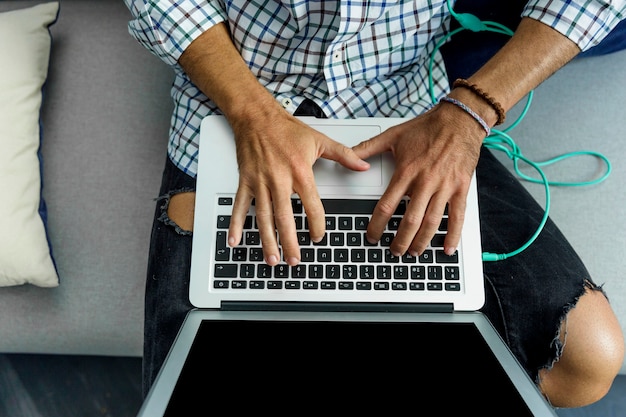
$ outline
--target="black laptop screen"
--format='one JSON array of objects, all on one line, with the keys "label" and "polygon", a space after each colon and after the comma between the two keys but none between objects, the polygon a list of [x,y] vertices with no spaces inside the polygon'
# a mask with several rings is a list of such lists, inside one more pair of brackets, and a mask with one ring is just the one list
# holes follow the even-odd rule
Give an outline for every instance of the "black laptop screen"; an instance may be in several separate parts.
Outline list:
[{"label": "black laptop screen", "polygon": [[473,324],[395,322],[211,321],[202,322],[167,409],[166,416],[221,415],[300,414],[339,415],[372,414],[391,415],[408,414],[446,416],[474,413],[482,415],[532,416],[526,405]]}]

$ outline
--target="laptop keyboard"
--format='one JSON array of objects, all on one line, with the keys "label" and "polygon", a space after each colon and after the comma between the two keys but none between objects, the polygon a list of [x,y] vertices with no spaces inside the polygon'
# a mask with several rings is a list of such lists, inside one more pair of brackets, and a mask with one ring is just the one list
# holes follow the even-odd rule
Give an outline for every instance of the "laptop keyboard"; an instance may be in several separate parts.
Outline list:
[{"label": "laptop keyboard", "polygon": [[[444,216],[437,232],[428,248],[418,258],[408,254],[398,257],[391,254],[389,247],[406,209],[406,201],[402,201],[397,210],[390,220],[380,241],[375,244],[368,243],[365,236],[370,216],[378,200],[332,199],[323,199],[326,215],[326,235],[320,243],[313,243],[309,237],[306,217],[300,200],[293,198],[292,203],[301,253],[301,263],[292,267],[283,262],[273,267],[264,263],[260,237],[255,220],[253,206],[246,219],[242,241],[239,246],[232,248],[227,245],[227,235],[231,214],[217,215],[217,224],[213,288],[233,290],[286,290],[401,291],[461,291],[460,266],[458,252],[451,256],[444,254],[443,244],[447,229],[447,212]],[[218,204],[231,210],[233,201],[231,197],[220,197]]]}]

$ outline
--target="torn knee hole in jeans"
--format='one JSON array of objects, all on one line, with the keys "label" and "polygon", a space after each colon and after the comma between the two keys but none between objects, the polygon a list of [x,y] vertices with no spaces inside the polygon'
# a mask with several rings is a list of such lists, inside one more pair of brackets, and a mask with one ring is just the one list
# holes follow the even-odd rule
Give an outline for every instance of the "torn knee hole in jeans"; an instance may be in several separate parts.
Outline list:
[{"label": "torn knee hole in jeans", "polygon": [[158,220],[167,225],[174,227],[175,231],[182,235],[191,235],[193,231],[195,199],[195,190],[191,189],[182,189],[173,191],[158,198],[158,200],[162,200],[161,213]]}]

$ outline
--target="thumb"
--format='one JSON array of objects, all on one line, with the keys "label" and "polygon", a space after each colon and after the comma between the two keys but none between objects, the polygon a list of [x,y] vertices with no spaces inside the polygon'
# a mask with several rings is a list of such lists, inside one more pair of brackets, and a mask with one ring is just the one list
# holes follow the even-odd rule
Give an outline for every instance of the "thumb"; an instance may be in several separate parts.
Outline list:
[{"label": "thumb", "polygon": [[353,149],[335,141],[331,140],[326,145],[324,151],[321,156],[327,159],[333,160],[339,163],[345,167],[357,171],[364,171],[370,168],[370,164],[355,153]]},{"label": "thumb", "polygon": [[357,157],[364,159],[366,159],[374,155],[382,153],[386,151],[391,150],[387,142],[381,134],[370,139],[361,142],[353,147],[352,149]]}]

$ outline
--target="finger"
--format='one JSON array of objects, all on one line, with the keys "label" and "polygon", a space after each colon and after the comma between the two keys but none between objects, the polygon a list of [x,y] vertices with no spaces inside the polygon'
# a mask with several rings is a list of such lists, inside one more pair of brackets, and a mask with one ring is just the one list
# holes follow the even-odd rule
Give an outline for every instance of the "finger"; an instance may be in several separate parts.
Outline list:
[{"label": "finger", "polygon": [[400,200],[404,197],[406,188],[398,184],[396,184],[392,177],[392,180],[375,207],[370,220],[367,231],[367,240],[371,243],[377,242],[381,237],[391,217],[395,212]]},{"label": "finger", "polygon": [[324,145],[324,151],[321,156],[339,163],[347,168],[357,171],[363,171],[369,169],[370,165],[368,162],[362,159],[350,148],[338,142],[330,140]]},{"label": "finger", "polygon": [[465,217],[466,205],[466,195],[460,195],[457,197],[455,196],[450,202],[448,209],[448,228],[446,238],[444,242],[444,252],[448,255],[453,255],[457,249],[460,241]]},{"label": "finger", "polygon": [[274,192],[273,197],[273,206],[274,220],[278,233],[280,242],[283,252],[283,256],[288,265],[294,266],[298,264],[300,260],[300,252],[297,237],[291,197],[291,193]]},{"label": "finger", "polygon": [[255,199],[255,207],[256,215],[255,215],[263,250],[265,262],[272,266],[278,264],[280,260],[280,254],[277,241],[271,197],[269,191],[264,188],[257,192]]},{"label": "finger", "polygon": [[352,149],[358,157],[364,160],[374,155],[390,150],[390,142],[388,139],[388,130],[379,135],[355,145]]},{"label": "finger", "polygon": [[231,247],[235,247],[241,242],[242,238],[244,224],[254,195],[247,188],[240,185],[236,193],[231,216],[228,233],[228,245]]},{"label": "finger", "polygon": [[427,207],[423,215],[423,218],[418,230],[410,244],[410,253],[417,256],[423,253],[430,243],[441,223],[447,201],[443,193],[437,193],[431,197]]},{"label": "finger", "polygon": [[307,218],[309,233],[311,240],[316,243],[322,240],[326,231],[325,211],[316,187],[314,181],[300,190],[297,190],[303,205]]}]

